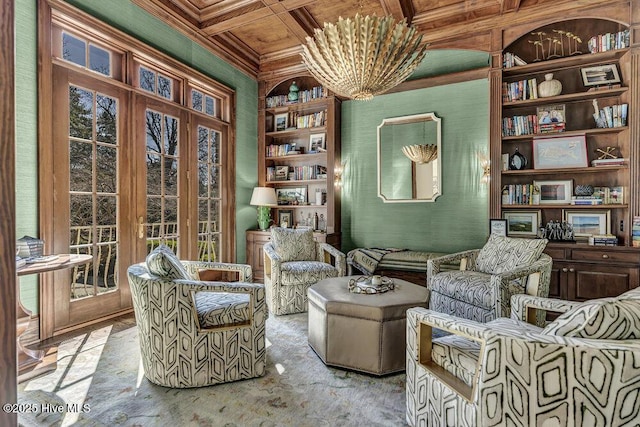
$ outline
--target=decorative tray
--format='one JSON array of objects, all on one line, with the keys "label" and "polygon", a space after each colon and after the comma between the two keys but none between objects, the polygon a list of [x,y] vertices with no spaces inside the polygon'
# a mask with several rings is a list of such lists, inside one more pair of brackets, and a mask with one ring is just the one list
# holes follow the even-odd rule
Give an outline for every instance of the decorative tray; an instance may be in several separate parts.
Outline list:
[{"label": "decorative tray", "polygon": [[373,276],[359,276],[349,280],[348,287],[350,292],[355,293],[374,294],[383,293],[394,289],[395,287],[393,279],[383,276],[379,276],[380,282],[379,284],[374,284]]}]

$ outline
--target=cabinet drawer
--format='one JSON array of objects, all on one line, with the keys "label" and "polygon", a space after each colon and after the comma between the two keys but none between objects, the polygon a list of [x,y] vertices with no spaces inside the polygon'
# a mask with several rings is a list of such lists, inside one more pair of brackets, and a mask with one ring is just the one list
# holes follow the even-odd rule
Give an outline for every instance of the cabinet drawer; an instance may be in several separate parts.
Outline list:
[{"label": "cabinet drawer", "polygon": [[589,250],[573,249],[571,259],[576,260],[610,262],[618,262],[625,263],[640,264],[640,252],[628,252],[600,250]]},{"label": "cabinet drawer", "polygon": [[558,248],[548,248],[548,247],[544,250],[544,254],[545,253],[552,257],[554,260],[565,259],[565,253],[564,249]]}]

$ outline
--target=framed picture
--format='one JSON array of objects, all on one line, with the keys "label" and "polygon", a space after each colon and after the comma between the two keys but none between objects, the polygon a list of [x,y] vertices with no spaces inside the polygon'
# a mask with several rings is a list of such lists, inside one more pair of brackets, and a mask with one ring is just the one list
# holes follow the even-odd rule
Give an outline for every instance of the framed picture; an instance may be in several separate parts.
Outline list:
[{"label": "framed picture", "polygon": [[275,166],[275,180],[278,181],[286,181],[288,177],[289,166],[287,165],[278,165],[280,166]]},{"label": "framed picture", "polygon": [[326,150],[326,146],[325,133],[319,133],[317,134],[311,134],[309,141],[309,152],[317,152],[321,151]]},{"label": "framed picture", "polygon": [[503,216],[507,223],[506,228],[507,234],[508,236],[529,237],[536,237],[541,220],[541,210],[523,210],[519,211],[513,210],[515,211],[504,211]]},{"label": "framed picture", "polygon": [[278,205],[302,205],[306,203],[307,187],[290,187],[288,188],[277,188],[276,193]]},{"label": "framed picture", "polygon": [[505,219],[491,219],[489,220],[490,228],[490,234],[493,235],[507,236],[507,220]]},{"label": "framed picture", "polygon": [[581,73],[584,86],[592,86],[610,85],[622,82],[621,81],[620,77],[616,64],[603,64],[603,65],[581,68]]},{"label": "framed picture", "polygon": [[585,135],[576,135],[568,137],[559,137],[533,138],[533,149],[534,169],[579,168],[588,167],[587,147]]},{"label": "framed picture", "polygon": [[293,226],[293,211],[291,210],[278,210],[278,224],[279,226],[284,228],[288,228]]},{"label": "framed picture", "polygon": [[534,181],[534,186],[537,186],[540,190],[540,204],[570,204],[573,190],[573,180],[540,181]]},{"label": "framed picture", "polygon": [[537,115],[538,129],[537,133],[554,133],[563,132],[565,129],[565,104],[555,104],[553,105],[548,105],[537,107]]},{"label": "framed picture", "polygon": [[610,225],[610,210],[591,210],[579,209],[574,210],[568,209],[563,211],[563,220],[572,225],[575,237],[588,237],[595,234],[610,234],[611,230]]},{"label": "framed picture", "polygon": [[274,115],[274,131],[283,131],[287,129],[288,125],[288,113],[283,113],[279,114]]}]

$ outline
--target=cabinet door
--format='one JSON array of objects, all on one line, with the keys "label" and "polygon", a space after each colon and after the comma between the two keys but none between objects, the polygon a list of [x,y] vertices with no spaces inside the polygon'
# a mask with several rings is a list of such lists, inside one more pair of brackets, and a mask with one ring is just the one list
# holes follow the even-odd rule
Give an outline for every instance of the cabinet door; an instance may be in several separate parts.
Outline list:
[{"label": "cabinet door", "polygon": [[568,273],[572,275],[572,280],[569,281],[567,289],[568,293],[567,297],[571,300],[582,301],[599,298],[617,296],[631,289],[633,283],[637,283],[639,267],[625,267],[594,265],[571,265],[569,269]]},{"label": "cabinet door", "polygon": [[554,261],[552,266],[551,273],[549,291],[549,298],[555,298],[564,299],[567,293],[566,290],[565,276],[562,269],[567,267],[564,263]]}]

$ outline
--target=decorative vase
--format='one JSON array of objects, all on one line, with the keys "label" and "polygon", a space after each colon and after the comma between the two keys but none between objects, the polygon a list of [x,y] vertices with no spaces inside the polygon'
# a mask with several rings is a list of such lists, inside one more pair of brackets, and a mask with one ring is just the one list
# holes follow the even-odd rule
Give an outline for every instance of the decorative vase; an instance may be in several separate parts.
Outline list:
[{"label": "decorative vase", "polygon": [[538,85],[538,97],[547,97],[556,96],[560,94],[562,90],[562,86],[561,82],[553,78],[553,73],[546,73],[545,76],[545,80]]},{"label": "decorative vase", "polygon": [[590,185],[577,185],[575,188],[574,192],[576,196],[591,196],[594,192],[594,188]]}]

